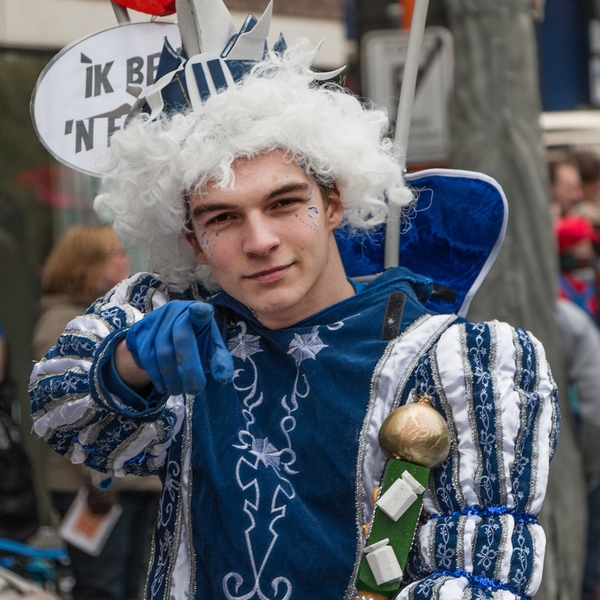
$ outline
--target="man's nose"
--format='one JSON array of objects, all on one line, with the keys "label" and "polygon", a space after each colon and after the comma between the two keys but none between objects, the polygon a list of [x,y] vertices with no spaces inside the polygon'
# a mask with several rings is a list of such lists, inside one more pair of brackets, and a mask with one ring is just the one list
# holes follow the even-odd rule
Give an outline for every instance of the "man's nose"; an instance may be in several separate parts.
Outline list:
[{"label": "man's nose", "polygon": [[266,255],[280,244],[280,237],[273,224],[263,215],[251,215],[246,220],[243,237],[243,250],[246,254],[260,256]]}]

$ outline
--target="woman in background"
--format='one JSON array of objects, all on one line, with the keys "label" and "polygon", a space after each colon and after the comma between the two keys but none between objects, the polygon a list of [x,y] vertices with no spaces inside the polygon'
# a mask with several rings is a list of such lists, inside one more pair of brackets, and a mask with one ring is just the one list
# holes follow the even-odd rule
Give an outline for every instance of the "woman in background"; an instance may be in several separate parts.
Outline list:
[{"label": "woman in background", "polygon": [[69,321],[82,314],[95,300],[129,275],[130,260],[117,236],[110,228],[103,226],[77,226],[69,229],[52,250],[44,266],[42,276],[42,285],[43,295],[41,301],[42,312],[35,329],[33,340],[34,358],[39,359],[53,346]]},{"label": "woman in background", "polygon": [[[68,546],[76,582],[73,592],[73,600],[138,600],[141,595],[150,544],[150,532],[156,516],[160,485],[157,477],[127,477],[114,481],[107,491],[100,491],[94,486],[104,477],[82,465],[74,465],[57,453],[51,451],[47,465],[47,486],[58,514],[63,518],[81,486],[88,490],[88,505],[93,512],[106,513],[116,501],[124,509],[99,557],[92,556],[72,546]],[[129,275],[130,261],[120,241],[110,228],[103,226],[76,226],[67,231],[52,250],[43,268],[42,285],[41,314],[34,330],[33,343],[34,358],[39,361],[55,343],[69,322],[85,312],[91,303]]]}]

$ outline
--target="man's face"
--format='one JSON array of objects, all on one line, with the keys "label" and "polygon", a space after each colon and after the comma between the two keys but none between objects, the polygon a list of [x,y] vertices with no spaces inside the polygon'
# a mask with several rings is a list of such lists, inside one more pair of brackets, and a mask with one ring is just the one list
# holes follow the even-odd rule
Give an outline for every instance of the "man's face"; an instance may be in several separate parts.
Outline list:
[{"label": "man's face", "polygon": [[559,164],[556,168],[555,180],[552,189],[555,200],[560,206],[562,214],[568,214],[574,205],[583,199],[583,194],[580,175],[578,171],[572,164]]},{"label": "man's face", "polygon": [[202,195],[191,195],[189,209],[193,233],[188,238],[200,263],[209,265],[222,289],[253,310],[264,325],[270,328],[287,327],[353,294],[353,289],[346,278],[332,231],[341,223],[343,209],[337,190],[332,190],[326,199],[317,184],[297,164],[286,161],[280,152],[271,152],[250,160],[239,160],[234,164],[235,184],[228,189],[209,184]]}]

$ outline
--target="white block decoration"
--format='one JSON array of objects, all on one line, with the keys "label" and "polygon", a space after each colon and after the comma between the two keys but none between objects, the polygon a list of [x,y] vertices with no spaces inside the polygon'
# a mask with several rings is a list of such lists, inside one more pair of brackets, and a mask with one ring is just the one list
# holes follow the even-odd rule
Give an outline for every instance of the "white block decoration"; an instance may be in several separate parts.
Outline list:
[{"label": "white block decoration", "polygon": [[379,499],[376,504],[383,512],[395,522],[400,518],[413,503],[417,499],[417,495],[423,493],[425,489],[408,471],[403,471],[401,478],[397,479]]},{"label": "white block decoration", "polygon": [[365,548],[366,558],[368,564],[378,585],[402,580],[402,570],[392,547],[388,545],[390,539],[386,538]]}]

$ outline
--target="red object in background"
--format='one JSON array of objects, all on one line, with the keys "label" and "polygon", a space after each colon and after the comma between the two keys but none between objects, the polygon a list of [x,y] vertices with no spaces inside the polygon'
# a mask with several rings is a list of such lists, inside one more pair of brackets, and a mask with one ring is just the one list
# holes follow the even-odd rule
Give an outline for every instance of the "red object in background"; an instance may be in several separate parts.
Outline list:
[{"label": "red object in background", "polygon": [[401,6],[400,15],[400,28],[409,31],[411,27],[412,18],[414,10],[415,0],[398,0]]},{"label": "red object in background", "polygon": [[56,165],[36,167],[18,172],[14,178],[19,185],[33,189],[37,200],[41,203],[48,205],[54,208],[78,208],[81,203],[70,194],[59,191],[61,188],[60,184],[61,180],[61,166]]},{"label": "red object in background", "polygon": [[586,218],[576,215],[567,215],[558,220],[555,226],[556,235],[558,240],[559,252],[562,254],[573,246],[582,241],[587,240],[594,243],[599,241],[599,235],[595,230],[591,222]]},{"label": "red object in background", "polygon": [[115,3],[127,8],[148,14],[159,16],[165,16],[173,14],[176,12],[175,5],[175,0],[113,0]]}]

